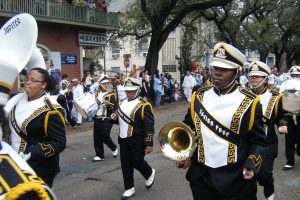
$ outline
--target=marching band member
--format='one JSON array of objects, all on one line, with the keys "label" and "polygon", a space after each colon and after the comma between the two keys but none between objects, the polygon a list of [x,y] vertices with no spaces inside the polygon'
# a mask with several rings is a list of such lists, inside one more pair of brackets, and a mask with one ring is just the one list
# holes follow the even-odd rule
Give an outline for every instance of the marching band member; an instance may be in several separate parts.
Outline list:
[{"label": "marching band member", "polygon": [[[72,91],[73,95],[73,99],[74,101],[78,101],[83,95],[84,97],[84,91],[82,85],[80,84],[79,83],[78,79],[74,79],[71,81],[73,85]],[[75,117],[77,121],[77,125],[81,125],[82,123],[82,116],[77,110],[77,109],[73,107],[74,111],[73,110],[74,117]]]},{"label": "marching band member", "polygon": [[[26,63],[33,58],[37,35],[37,25],[35,19],[30,15],[25,13],[23,14],[17,15],[9,20],[0,31],[0,49],[5,49],[5,52],[2,52],[0,56],[0,79],[2,88],[0,92],[0,170],[0,175],[1,179],[0,188],[0,199],[11,200],[21,199],[26,200],[56,200],[56,197],[49,187],[36,174],[26,162],[17,152],[12,149],[12,147],[2,140],[3,129],[2,128],[3,124],[6,119],[6,112],[10,111],[7,106],[8,99],[11,89],[19,72],[23,69]],[[10,101],[9,107],[15,105],[16,102]],[[8,30],[12,24],[14,24],[14,29]],[[26,41],[24,41],[24,37],[26,37]],[[19,44],[22,42],[21,47]]]},{"label": "marching band member", "polygon": [[119,102],[119,107],[117,111],[119,126],[119,136],[118,140],[120,147],[121,162],[125,191],[122,196],[122,199],[128,199],[135,194],[134,183],[134,169],[138,170],[143,175],[146,180],[145,184],[147,189],[151,188],[154,182],[155,172],[144,159],[145,153],[151,153],[153,150],[154,124],[154,118],[151,104],[139,97],[138,96],[140,90],[141,82],[140,80],[130,77],[126,83],[125,87],[126,97],[125,99]]},{"label": "marching band member", "polygon": [[265,136],[263,132],[262,109],[257,96],[247,89],[238,86],[237,80],[242,66],[246,62],[246,58],[241,52],[231,45],[222,42],[215,45],[213,52],[213,59],[210,65],[212,74],[213,87],[207,87],[201,88],[194,92],[191,99],[190,108],[185,118],[184,122],[197,132],[198,140],[198,147],[194,152],[192,158],[179,162],[183,168],[189,167],[186,177],[190,184],[193,196],[195,200],[205,199],[206,200],[215,200],[219,199],[228,200],[251,200],[256,199],[256,182],[254,177],[262,164],[264,147],[266,142]]},{"label": "marching band member", "polygon": [[[285,112],[285,114],[284,119],[279,128],[279,132],[283,134],[285,134],[285,153],[287,161],[283,168],[283,170],[289,170],[294,168],[295,160],[294,155],[296,150],[297,155],[300,157],[300,131],[299,133],[300,127],[300,66],[293,66],[289,71],[289,73],[293,81],[293,85],[292,86],[294,91],[292,91],[292,92],[295,97],[292,101],[288,103],[288,107],[293,107],[294,112],[288,112],[290,111]],[[280,92],[286,92],[284,91],[289,88],[288,83],[290,83],[290,80],[286,80],[288,81],[283,82],[280,87]],[[284,96],[283,98],[285,99],[289,98]]]},{"label": "marching band member", "polygon": [[11,145],[15,151],[23,154],[28,163],[41,178],[51,187],[52,187],[55,175],[60,171],[60,158],[59,154],[65,149],[66,145],[65,122],[62,108],[56,101],[56,99],[50,97],[45,93],[52,91],[55,87],[53,81],[46,70],[41,68],[34,68],[28,71],[25,87],[25,91],[26,95],[14,106],[9,115],[9,119],[11,132]]},{"label": "marching band member", "polygon": [[115,110],[116,102],[117,104],[117,99],[115,93],[109,91],[110,85],[110,81],[107,76],[103,75],[99,81],[99,89],[96,93],[96,99],[99,105],[99,109],[98,109],[94,118],[94,146],[96,154],[97,155],[93,158],[93,162],[101,161],[104,160],[104,148],[103,143],[107,145],[112,151],[113,157],[116,158],[118,154],[118,150],[117,147],[110,137],[110,134],[113,123],[110,117]]},{"label": "marching band member", "polygon": [[260,97],[260,101],[262,105],[263,111],[264,126],[264,130],[267,140],[267,145],[265,153],[265,158],[259,171],[257,177],[258,183],[264,187],[264,194],[267,200],[274,200],[274,186],[273,169],[274,161],[277,156],[278,152],[278,138],[275,129],[275,124],[279,125],[280,120],[283,118],[282,97],[282,94],[274,90],[268,89],[268,77],[271,72],[271,68],[264,63],[259,61],[252,61],[249,66],[249,78],[251,90]]},{"label": "marching band member", "polygon": [[69,109],[68,102],[66,95],[69,92],[67,86],[68,88],[68,84],[67,80],[62,80],[61,83],[61,88],[59,92],[59,94],[57,98],[57,102],[64,108],[66,116],[65,116],[73,128],[75,128],[77,127],[77,123],[71,116],[71,110]]}]

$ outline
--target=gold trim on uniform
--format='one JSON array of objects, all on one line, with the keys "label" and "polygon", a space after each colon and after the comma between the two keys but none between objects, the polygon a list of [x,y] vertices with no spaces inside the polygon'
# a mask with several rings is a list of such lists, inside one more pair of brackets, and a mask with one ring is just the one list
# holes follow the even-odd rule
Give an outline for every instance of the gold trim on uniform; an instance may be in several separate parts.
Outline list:
[{"label": "gold trim on uniform", "polygon": [[150,109],[153,114],[153,109],[151,104],[148,102],[147,102],[143,104],[142,109],[141,116],[144,121],[144,109],[148,104],[150,107]]},{"label": "gold trim on uniform", "polygon": [[195,116],[195,122],[194,122],[196,126],[196,131],[198,138],[198,160],[200,163],[204,163],[205,162],[204,149],[203,140],[201,130],[201,123],[200,119],[196,114]]},{"label": "gold trim on uniform", "polygon": [[262,158],[259,154],[259,156],[252,155],[248,155],[250,156],[248,157],[254,164],[258,172],[258,170],[259,170],[262,163]]},{"label": "gold trim on uniform", "polygon": [[199,102],[200,102],[204,101],[203,100],[204,93],[202,92],[200,93],[199,91],[198,95],[195,94],[198,94],[195,91],[193,95],[196,95],[193,99],[192,97],[191,108],[192,118],[193,122],[195,125],[196,132],[198,137],[198,160],[200,163],[204,163],[205,161],[204,152],[204,148],[202,135],[201,130],[201,121],[199,117],[195,114],[194,105],[194,103],[196,96]]},{"label": "gold trim on uniform", "polygon": [[154,137],[154,134],[148,134],[148,136],[143,140],[147,142],[152,142]]},{"label": "gold trim on uniform", "polygon": [[23,152],[24,152],[27,144],[27,142],[20,137],[21,139],[20,145],[19,146],[18,153]]},{"label": "gold trim on uniform", "polygon": [[194,109],[195,105],[195,100],[197,93],[198,92],[193,92],[191,99],[190,108],[191,112],[191,116],[193,123],[194,121],[195,113]]},{"label": "gold trim on uniform", "polygon": [[249,105],[252,101],[252,99],[247,96],[243,99],[243,100],[238,108],[234,114],[232,118],[231,125],[230,129],[234,132],[238,134],[238,129],[242,115],[243,115],[245,110],[247,109]]},{"label": "gold trim on uniform", "polygon": [[258,95],[254,100],[251,107],[250,118],[248,130],[249,132],[252,128],[254,123],[255,114],[255,110],[257,105],[258,102],[259,104],[260,99]]},{"label": "gold trim on uniform", "polygon": [[47,158],[55,154],[55,152],[52,146],[53,145],[48,144],[40,143],[39,144],[41,147],[43,151],[45,158]]},{"label": "gold trim on uniform", "polygon": [[[270,119],[274,105],[276,104],[276,100],[277,96],[272,95],[269,101],[265,112],[264,115],[267,119]],[[264,122],[263,129],[266,136],[267,134],[267,127],[268,127]]]},{"label": "gold trim on uniform", "polygon": [[228,155],[228,164],[230,163],[234,163],[235,161],[235,155],[236,149],[236,145],[232,144],[234,143],[229,142]]},{"label": "gold trim on uniform", "polygon": [[64,126],[65,127],[66,127],[66,123],[64,117],[61,112],[60,112],[56,110],[51,110],[53,111],[48,111],[45,117],[44,122],[44,131],[47,137],[48,133],[48,129],[47,131],[48,125],[49,116],[54,115],[58,115],[62,122]]},{"label": "gold trim on uniform", "polygon": [[[34,111],[29,117],[24,120],[22,124],[21,129],[26,135],[27,133],[26,128],[30,121],[34,119],[34,118],[38,116],[42,113],[51,109],[46,105],[43,106]],[[56,104],[53,105],[54,109],[61,108],[61,106]]]},{"label": "gold trim on uniform", "polygon": [[[134,120],[135,114],[136,112],[143,103],[144,102],[139,102],[134,108],[131,113],[130,116],[130,118],[133,122]],[[128,124],[128,128],[127,133],[128,134],[127,137],[131,137],[132,135],[132,131],[133,127]]]},{"label": "gold trim on uniform", "polygon": [[278,95],[278,98],[276,102],[274,110],[275,118],[277,117],[279,102],[280,101],[282,101],[283,95],[282,93],[278,93],[277,97]]}]

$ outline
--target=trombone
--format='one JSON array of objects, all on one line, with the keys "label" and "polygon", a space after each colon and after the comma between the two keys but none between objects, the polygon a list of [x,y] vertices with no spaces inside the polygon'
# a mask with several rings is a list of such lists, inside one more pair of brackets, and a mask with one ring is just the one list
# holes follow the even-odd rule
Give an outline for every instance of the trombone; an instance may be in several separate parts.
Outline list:
[{"label": "trombone", "polygon": [[179,162],[185,160],[192,157],[192,156],[197,146],[196,141],[196,137],[193,131],[187,125],[182,122],[178,121],[173,121],[175,122],[170,122],[164,125],[160,130],[158,138],[161,151],[166,157],[172,160],[177,161],[177,167],[181,168]]}]

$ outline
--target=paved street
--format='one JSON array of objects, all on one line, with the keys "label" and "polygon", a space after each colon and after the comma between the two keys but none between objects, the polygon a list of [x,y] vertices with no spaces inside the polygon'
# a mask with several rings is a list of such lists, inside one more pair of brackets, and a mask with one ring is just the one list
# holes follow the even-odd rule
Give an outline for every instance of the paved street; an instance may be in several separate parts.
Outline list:
[{"label": "paved street", "polygon": [[[114,159],[109,149],[106,149],[105,157],[105,161],[94,163],[90,161],[94,155],[92,132],[93,123],[89,122],[84,124],[76,129],[67,129],[68,138],[66,150],[62,154],[62,169],[60,174],[55,180],[53,188],[59,200],[119,200],[124,190],[119,157]],[[156,178],[154,186],[149,190],[145,189],[145,179],[135,170],[135,186],[136,194],[131,200],[145,200],[149,199],[160,200],[173,200],[179,199],[192,200],[192,196],[189,187],[188,183],[185,178],[186,170],[177,169],[174,162],[164,158],[159,149],[157,142],[157,138],[155,138],[154,148],[154,152],[146,156],[146,159],[152,167],[156,169]],[[275,197],[279,200],[295,200],[300,199],[300,161],[296,162],[295,169],[286,172],[281,170],[282,166],[285,162],[284,153],[284,137],[280,135],[280,146],[278,159],[276,160],[274,172],[277,192]],[[167,122],[177,120],[182,120],[189,104],[183,103],[162,106],[162,107],[155,109],[156,129],[157,134],[161,126]],[[117,137],[118,126],[115,125],[112,130],[112,137],[116,143]],[[258,199],[264,199],[260,188],[258,194]]]}]

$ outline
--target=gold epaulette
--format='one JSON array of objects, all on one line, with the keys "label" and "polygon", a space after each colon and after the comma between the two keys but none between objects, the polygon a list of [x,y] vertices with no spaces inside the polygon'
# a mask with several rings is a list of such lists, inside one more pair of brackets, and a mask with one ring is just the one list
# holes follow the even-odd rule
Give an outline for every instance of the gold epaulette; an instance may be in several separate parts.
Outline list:
[{"label": "gold epaulette", "polygon": [[46,135],[47,135],[48,123],[49,117],[52,115],[58,115],[62,122],[63,124],[65,128],[66,126],[66,124],[65,119],[62,113],[57,110],[57,108],[61,108],[61,106],[58,106],[54,104],[54,105],[52,104],[49,98],[45,97],[44,100],[45,103],[48,108],[50,109],[46,114],[44,121],[44,130]]},{"label": "gold epaulette", "polygon": [[203,86],[205,87],[200,87],[197,91],[197,93],[202,93],[210,89],[211,88],[213,87],[211,86]]},{"label": "gold epaulette", "polygon": [[139,99],[142,103],[142,111],[141,109],[142,113],[141,111],[142,119],[144,119],[144,110],[147,105],[150,106],[150,109],[153,114],[153,108],[151,104],[147,101],[142,98],[139,98]]},{"label": "gold epaulette", "polygon": [[251,91],[251,90],[247,88],[239,87],[240,92],[246,95],[246,96],[251,98],[254,99],[258,96],[257,95]]}]

